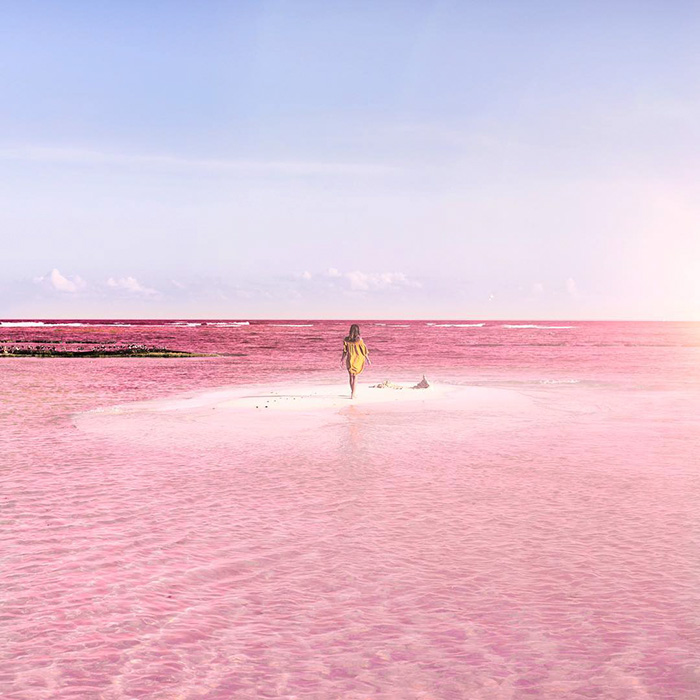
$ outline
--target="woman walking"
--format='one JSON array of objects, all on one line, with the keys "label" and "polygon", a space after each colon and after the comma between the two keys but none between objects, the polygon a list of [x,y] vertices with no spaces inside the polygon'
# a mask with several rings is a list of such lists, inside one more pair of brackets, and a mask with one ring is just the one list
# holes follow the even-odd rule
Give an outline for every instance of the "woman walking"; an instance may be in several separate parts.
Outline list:
[{"label": "woman walking", "polygon": [[352,324],[343,344],[343,353],[341,359],[341,367],[345,366],[348,370],[351,393],[351,398],[355,398],[355,384],[357,375],[363,371],[365,363],[371,365],[367,349],[360,335],[360,330],[358,324]]}]

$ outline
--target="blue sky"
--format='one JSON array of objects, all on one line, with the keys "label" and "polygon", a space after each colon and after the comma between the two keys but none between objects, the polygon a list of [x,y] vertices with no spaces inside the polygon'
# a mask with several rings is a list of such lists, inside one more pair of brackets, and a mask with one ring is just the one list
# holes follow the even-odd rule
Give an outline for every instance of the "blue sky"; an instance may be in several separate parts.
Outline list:
[{"label": "blue sky", "polygon": [[0,79],[4,107],[0,112],[0,317],[167,317],[700,318],[700,4],[688,2],[242,2],[30,1],[4,3]]}]

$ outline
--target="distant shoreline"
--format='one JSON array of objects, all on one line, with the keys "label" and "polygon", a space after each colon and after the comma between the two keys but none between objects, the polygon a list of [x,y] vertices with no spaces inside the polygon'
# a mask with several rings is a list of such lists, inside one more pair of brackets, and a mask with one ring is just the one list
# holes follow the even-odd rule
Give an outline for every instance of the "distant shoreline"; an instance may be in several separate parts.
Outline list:
[{"label": "distant shoreline", "polygon": [[212,357],[217,355],[208,353],[198,353],[185,351],[173,350],[167,348],[129,347],[115,348],[111,350],[102,348],[82,351],[74,350],[63,350],[46,347],[41,348],[31,347],[26,348],[5,346],[0,349],[0,358],[5,357],[69,358],[93,358],[126,357],[178,358],[199,357]]}]

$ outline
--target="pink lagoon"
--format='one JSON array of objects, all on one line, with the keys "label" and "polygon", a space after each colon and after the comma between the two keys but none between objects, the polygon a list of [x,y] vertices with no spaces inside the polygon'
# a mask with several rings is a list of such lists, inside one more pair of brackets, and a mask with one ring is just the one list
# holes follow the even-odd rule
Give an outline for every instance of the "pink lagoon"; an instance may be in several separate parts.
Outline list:
[{"label": "pink lagoon", "polygon": [[[9,700],[174,698],[698,698],[700,691],[700,323],[458,320],[360,322],[373,362],[360,376],[354,402],[338,362],[348,322],[310,320],[128,321],[59,321],[20,319],[0,323],[0,340],[6,351],[38,346],[75,350],[72,357],[0,357],[1,389],[0,696]],[[192,357],[79,357],[80,352],[119,345],[168,348],[193,353]],[[431,386],[425,390],[410,389],[425,374]],[[399,388],[373,388],[387,379]]]},{"label": "pink lagoon", "polygon": [[700,3],[561,0],[193,1],[41,0],[3,3],[0,66],[0,700],[699,700],[700,677]]}]

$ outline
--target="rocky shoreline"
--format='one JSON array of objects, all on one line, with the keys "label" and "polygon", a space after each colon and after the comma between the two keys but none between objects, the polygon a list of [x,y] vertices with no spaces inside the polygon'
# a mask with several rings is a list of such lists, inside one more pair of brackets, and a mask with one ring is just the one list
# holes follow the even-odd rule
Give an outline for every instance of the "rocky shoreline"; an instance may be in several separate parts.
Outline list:
[{"label": "rocky shoreline", "polygon": [[0,357],[31,357],[52,358],[57,357],[78,358],[125,357],[145,357],[166,358],[207,357],[213,355],[202,353],[197,353],[166,348],[133,344],[125,346],[96,345],[85,348],[68,348],[58,347],[45,343],[38,345],[3,344],[0,348]]}]

